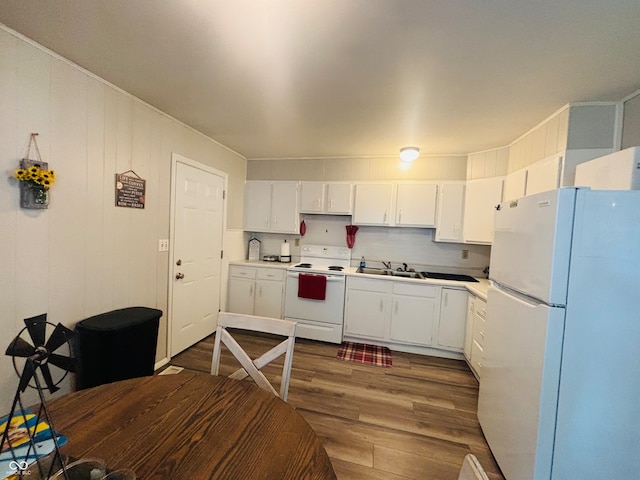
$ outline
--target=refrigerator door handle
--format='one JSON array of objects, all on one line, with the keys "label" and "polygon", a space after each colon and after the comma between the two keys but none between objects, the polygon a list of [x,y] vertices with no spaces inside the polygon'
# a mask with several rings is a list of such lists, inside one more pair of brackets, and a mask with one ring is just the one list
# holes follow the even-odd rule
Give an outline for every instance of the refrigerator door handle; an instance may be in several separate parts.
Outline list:
[{"label": "refrigerator door handle", "polygon": [[501,284],[491,280],[491,286],[493,287],[517,301],[531,307],[536,307],[541,305],[545,305],[553,307],[557,307],[562,305],[550,305],[537,298],[524,294],[518,291]]}]

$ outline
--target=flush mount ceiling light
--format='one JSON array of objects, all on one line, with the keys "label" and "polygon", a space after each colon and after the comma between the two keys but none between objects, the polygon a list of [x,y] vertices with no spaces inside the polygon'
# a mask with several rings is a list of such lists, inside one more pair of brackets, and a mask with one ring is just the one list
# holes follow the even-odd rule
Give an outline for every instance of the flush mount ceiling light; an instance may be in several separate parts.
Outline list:
[{"label": "flush mount ceiling light", "polygon": [[419,155],[419,148],[417,147],[405,147],[400,150],[400,156],[401,160],[407,162],[411,162],[417,159]]}]

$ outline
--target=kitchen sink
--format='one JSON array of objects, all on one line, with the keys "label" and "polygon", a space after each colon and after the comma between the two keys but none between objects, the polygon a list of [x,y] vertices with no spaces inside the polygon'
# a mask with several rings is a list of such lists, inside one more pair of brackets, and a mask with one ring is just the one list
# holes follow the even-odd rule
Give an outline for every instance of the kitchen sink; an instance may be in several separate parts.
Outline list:
[{"label": "kitchen sink", "polygon": [[479,281],[470,276],[461,274],[452,274],[433,272],[421,272],[422,278],[442,280],[448,280],[468,282],[477,282]]},{"label": "kitchen sink", "polygon": [[414,278],[421,279],[423,278],[421,274],[417,272],[394,271],[389,271],[391,276],[401,277],[408,278]]},{"label": "kitchen sink", "polygon": [[399,277],[421,279],[423,278],[421,274],[417,272],[412,272],[398,271],[387,269],[374,268],[366,267],[361,267],[357,269],[356,273],[360,273],[376,275],[392,276]]},{"label": "kitchen sink", "polygon": [[479,281],[470,276],[461,274],[443,273],[435,272],[420,272],[402,271],[387,269],[364,267],[360,267],[355,271],[358,273],[408,278],[419,279],[449,280],[451,281],[477,282]]}]

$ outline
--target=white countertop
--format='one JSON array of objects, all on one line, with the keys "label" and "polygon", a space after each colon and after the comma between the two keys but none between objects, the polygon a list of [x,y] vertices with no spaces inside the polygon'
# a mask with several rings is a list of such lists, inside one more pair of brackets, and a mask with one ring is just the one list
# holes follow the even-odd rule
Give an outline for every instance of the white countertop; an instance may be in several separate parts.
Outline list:
[{"label": "white countertop", "polygon": [[[397,277],[381,277],[380,275],[356,273],[357,267],[351,267],[345,270],[346,275],[354,275],[360,277],[374,278],[386,281],[397,281],[419,283],[426,283],[443,286],[451,287],[466,288],[469,292],[486,300],[489,283],[489,279],[477,278],[478,282],[464,282],[447,280],[425,279],[416,279]],[[240,260],[228,262],[231,265],[242,265],[258,267],[265,267],[279,269],[285,269],[295,264],[294,262],[290,263],[270,262],[259,260]]]},{"label": "white countertop", "polygon": [[230,261],[228,265],[241,265],[259,267],[266,267],[280,269],[285,269],[295,264],[294,262],[287,263],[275,262],[271,262],[259,260],[240,260],[236,261]]}]

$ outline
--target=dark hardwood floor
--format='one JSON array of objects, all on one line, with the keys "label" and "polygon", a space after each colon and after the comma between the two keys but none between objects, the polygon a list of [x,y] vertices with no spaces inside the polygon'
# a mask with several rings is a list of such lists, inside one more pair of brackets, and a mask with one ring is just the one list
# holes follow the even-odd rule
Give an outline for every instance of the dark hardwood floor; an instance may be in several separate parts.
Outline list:
[{"label": "dark hardwood floor", "polygon": [[[456,480],[465,454],[472,453],[476,455],[491,480],[504,480],[483,437],[476,415],[478,383],[464,361],[393,352],[393,367],[385,368],[338,360],[336,356],[339,345],[296,339],[288,402],[304,417],[321,438],[340,480],[371,479],[399,480],[404,479],[439,480]],[[170,364],[204,372],[210,372],[214,336],[211,336],[175,357]],[[257,356],[278,342],[269,336],[239,334],[233,334],[247,351]],[[229,352],[223,351],[220,374],[228,375],[237,369],[238,365]],[[264,370],[266,377],[278,384],[282,365],[282,359]]]}]

